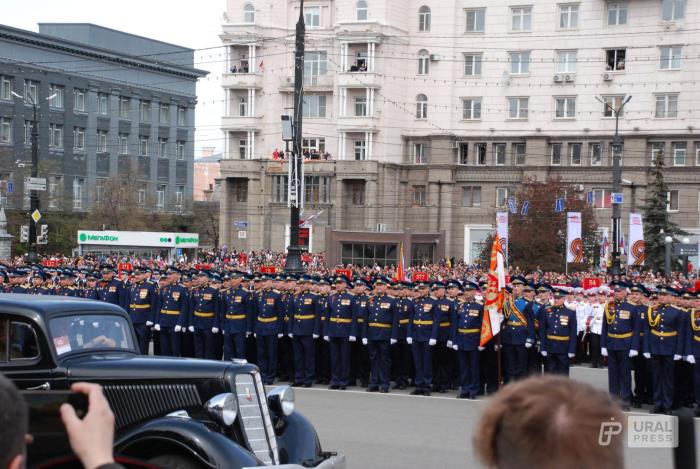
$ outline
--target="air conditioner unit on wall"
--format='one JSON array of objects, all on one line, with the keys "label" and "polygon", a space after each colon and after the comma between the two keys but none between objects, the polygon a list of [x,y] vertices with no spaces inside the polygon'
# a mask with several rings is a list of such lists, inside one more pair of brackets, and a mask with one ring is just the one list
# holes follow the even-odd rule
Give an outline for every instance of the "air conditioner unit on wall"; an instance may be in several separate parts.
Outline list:
[{"label": "air conditioner unit on wall", "polygon": [[612,81],[613,79],[613,75],[610,73],[604,73],[602,76],[603,80],[606,81]]},{"label": "air conditioner unit on wall", "polygon": [[583,192],[584,188],[584,185],[582,184],[574,184],[574,190],[578,192]]},{"label": "air conditioner unit on wall", "polygon": [[437,54],[430,54],[429,56],[429,60],[433,62],[435,61],[439,61],[440,60],[440,56]]},{"label": "air conditioner unit on wall", "polygon": [[563,80],[562,79],[561,75],[557,75],[559,74],[555,75],[554,74],[553,80],[554,82],[559,83]]},{"label": "air conditioner unit on wall", "polygon": [[383,223],[377,223],[376,227],[376,231],[379,232],[386,232],[387,230],[387,225]]},{"label": "air conditioner unit on wall", "polygon": [[570,82],[568,83],[574,82],[574,75],[572,75],[566,74],[564,78],[566,82]]}]

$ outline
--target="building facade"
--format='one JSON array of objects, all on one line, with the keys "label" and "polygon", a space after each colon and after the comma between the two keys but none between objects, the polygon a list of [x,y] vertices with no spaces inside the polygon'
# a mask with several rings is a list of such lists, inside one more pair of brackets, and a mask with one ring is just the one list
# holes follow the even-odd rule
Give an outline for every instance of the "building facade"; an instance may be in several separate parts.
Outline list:
[{"label": "building facade", "polygon": [[[305,213],[319,213],[311,230],[311,250],[333,253],[330,264],[357,258],[393,260],[406,233],[423,236],[422,246],[407,248],[407,260],[436,258],[438,254],[473,261],[494,225],[494,212],[505,209],[524,179],[556,177],[573,184],[584,198],[590,191],[600,227],[611,226],[612,143],[616,122],[614,109],[631,96],[619,118],[624,201],[622,222],[626,234],[629,211],[642,209],[652,159],[664,154],[669,187],[668,208],[674,221],[690,233],[698,233],[700,193],[700,121],[696,103],[700,102],[700,33],[693,27],[700,19],[699,4],[680,0],[557,2],[538,0],[527,2],[459,0],[426,1],[370,0],[339,2],[312,0],[305,2],[306,35],[303,142],[309,154],[330,152],[330,159],[310,158],[305,165]],[[228,54],[222,77],[224,104],[222,124],[226,145],[221,165],[221,243],[240,248],[282,250],[286,247],[289,214],[286,204],[287,163],[272,158],[275,149],[282,149],[280,115],[288,113],[293,101],[294,26],[299,15],[299,3],[292,0],[276,3],[274,8],[257,0],[228,0],[221,38]],[[341,233],[376,233],[376,244],[355,249]]]},{"label": "building facade", "polygon": [[208,73],[193,68],[194,50],[90,24],[39,24],[39,34],[0,25],[0,171],[0,200],[4,206],[14,209],[29,209],[29,193],[23,190],[23,182],[31,170],[31,135],[35,102],[38,112],[39,176],[47,179],[47,191],[41,194],[43,210],[83,212],[99,206],[110,178],[118,178],[133,191],[147,211],[176,213],[191,210],[193,189],[194,121],[196,99],[196,80]]}]

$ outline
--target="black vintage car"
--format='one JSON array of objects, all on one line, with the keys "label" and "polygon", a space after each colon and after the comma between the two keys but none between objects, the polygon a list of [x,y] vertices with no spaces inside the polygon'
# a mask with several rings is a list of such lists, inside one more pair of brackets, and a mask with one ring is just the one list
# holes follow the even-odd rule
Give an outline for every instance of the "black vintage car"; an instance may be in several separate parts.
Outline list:
[{"label": "black vintage car", "polygon": [[[294,410],[294,396],[291,387],[279,386],[266,393],[257,367],[242,361],[229,362],[144,356],[138,354],[135,334],[128,315],[119,307],[91,300],[7,294],[0,294],[0,370],[22,390],[68,390],[73,382],[85,381],[100,383],[116,417],[115,454],[167,467],[190,468],[245,468],[289,464],[293,467],[345,468],[344,457],[322,451],[315,429],[307,419]],[[29,449],[30,464],[36,465],[60,456],[61,446],[40,438]]]}]

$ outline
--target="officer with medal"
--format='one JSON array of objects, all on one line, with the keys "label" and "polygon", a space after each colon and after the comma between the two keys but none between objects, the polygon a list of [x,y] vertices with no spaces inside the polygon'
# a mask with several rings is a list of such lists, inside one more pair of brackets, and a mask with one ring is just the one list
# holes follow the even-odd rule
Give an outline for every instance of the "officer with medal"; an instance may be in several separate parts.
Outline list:
[{"label": "officer with medal", "polygon": [[355,300],[353,304],[353,316],[355,320],[353,323],[353,329],[349,338],[351,345],[351,378],[350,382],[353,386],[357,385],[357,380],[359,379],[361,387],[366,388],[369,382],[369,373],[370,367],[367,347],[362,345],[363,332],[364,324],[367,318],[367,306],[370,298],[371,286],[364,278],[358,277],[354,282],[354,287],[352,290]]},{"label": "officer with medal", "polygon": [[294,377],[292,386],[303,386],[308,388],[312,387],[315,376],[315,341],[319,338],[321,329],[321,321],[316,309],[316,294],[310,290],[307,275],[297,281],[299,288],[298,294],[294,295],[294,301],[292,313],[288,327],[289,335],[292,339],[294,366]]},{"label": "officer with medal", "polygon": [[564,305],[567,292],[560,288],[553,288],[553,305],[545,307],[540,316],[540,340],[541,346],[540,353],[546,358],[545,367],[545,372],[569,376],[570,359],[575,356],[577,334],[576,313]]},{"label": "officer with medal", "polygon": [[368,347],[371,369],[369,386],[367,392],[376,392],[389,393],[391,356],[390,346],[397,343],[398,323],[398,317],[395,299],[386,293],[389,280],[384,277],[377,277],[374,282],[375,295],[368,302],[368,317],[365,323],[362,343]]},{"label": "officer with medal", "polygon": [[[436,345],[433,349],[433,365],[434,375],[433,390],[440,393],[446,393],[451,386],[452,375],[454,369],[453,365],[454,357],[451,343],[453,318],[455,314],[456,303],[456,298],[461,290],[461,286],[458,281],[453,279],[439,284],[440,288],[433,289],[433,294],[437,299],[436,307],[439,312],[439,326]],[[448,291],[452,293],[447,294]]]},{"label": "officer with medal", "polygon": [[[700,417],[700,364],[697,363],[700,361],[700,308],[692,306],[691,308],[688,320],[690,324],[686,334],[686,340],[685,351],[686,355],[685,360],[693,366],[693,377],[694,395],[696,408],[694,414],[696,417]],[[697,306],[697,300],[693,303]]]},{"label": "officer with medal", "polygon": [[484,311],[483,304],[474,298],[478,287],[476,283],[468,281],[464,283],[464,299],[457,304],[455,321],[453,321],[452,336],[452,347],[457,353],[459,368],[459,384],[460,388],[459,399],[475,399],[480,387],[479,352],[484,349],[480,346],[480,335]]},{"label": "officer with medal", "polygon": [[218,328],[220,321],[219,317],[220,311],[220,303],[219,292],[210,285],[210,273],[205,270],[200,270],[193,281],[194,285],[191,292],[191,310],[188,330],[193,333],[194,351],[195,358],[216,359],[216,342],[215,335],[219,332]]},{"label": "officer with medal", "polygon": [[180,270],[170,266],[165,273],[165,285],[160,291],[159,297],[160,301],[156,314],[155,329],[159,331],[160,349],[160,355],[177,357],[181,356],[181,347],[182,331],[187,328],[190,309],[189,292],[180,282]]},{"label": "officer with medal", "polygon": [[244,276],[242,272],[234,271],[229,273],[225,276],[227,289],[221,293],[222,309],[220,328],[224,335],[224,346],[223,350],[224,360],[228,361],[233,358],[246,359],[246,349],[245,345],[246,337],[246,333],[250,328],[252,324],[252,318],[249,314],[249,304],[251,301],[250,293],[245,289],[243,284]]},{"label": "officer with medal", "polygon": [[134,270],[134,281],[131,285],[128,292],[128,311],[132,321],[137,337],[139,348],[142,354],[147,355],[149,338],[148,333],[150,327],[154,325],[156,311],[158,303],[158,295],[153,284],[147,281],[148,268],[142,267],[136,267]]},{"label": "officer with medal", "polygon": [[503,328],[501,341],[505,360],[505,381],[509,382],[524,378],[527,374],[528,362],[528,349],[535,344],[535,320],[532,307],[532,302],[522,296],[523,288],[528,282],[524,277],[517,275],[511,278],[512,294],[504,301],[503,310],[506,323]]},{"label": "officer with medal", "polygon": [[105,264],[101,266],[101,278],[97,288],[98,296],[101,301],[117,305],[127,310],[129,305],[129,296],[122,281],[115,277],[116,271],[112,266]]},{"label": "officer with medal", "polygon": [[395,382],[394,389],[406,389],[413,374],[411,347],[406,343],[408,325],[413,307],[413,290],[411,282],[401,282],[396,284],[397,312],[399,314],[398,327],[397,342],[392,349],[392,365]]},{"label": "officer with medal", "polygon": [[263,288],[256,302],[256,316],[253,327],[254,334],[256,338],[257,350],[257,359],[263,381],[267,385],[272,385],[276,377],[277,367],[277,361],[278,339],[282,337],[284,329],[283,310],[280,298],[280,292],[272,288],[270,276],[263,275]]},{"label": "officer with medal", "polygon": [[429,285],[425,282],[418,282],[418,296],[414,301],[414,305],[411,311],[407,331],[407,342],[412,348],[415,370],[415,390],[410,393],[414,395],[423,395],[428,396],[432,390],[433,368],[433,362],[432,358],[433,348],[436,344],[439,331],[439,314],[436,305],[438,300],[433,296],[429,296]]},{"label": "officer with medal", "polygon": [[345,390],[349,384],[350,377],[351,349],[350,339],[356,322],[354,305],[356,300],[354,295],[347,290],[351,282],[346,276],[342,275],[335,278],[336,292],[329,297],[324,330],[324,340],[330,344],[331,376],[329,389]]},{"label": "officer with medal", "polygon": [[[647,402],[651,402],[652,391],[651,376],[649,365],[649,361],[640,353],[632,360],[634,383],[633,408],[641,408],[642,404]],[[647,320],[646,316],[648,307],[645,303],[645,299],[650,296],[650,292],[642,283],[630,285],[630,293],[627,297],[627,301],[636,307],[635,312],[639,326],[639,350],[641,350],[644,336],[644,325]]]}]

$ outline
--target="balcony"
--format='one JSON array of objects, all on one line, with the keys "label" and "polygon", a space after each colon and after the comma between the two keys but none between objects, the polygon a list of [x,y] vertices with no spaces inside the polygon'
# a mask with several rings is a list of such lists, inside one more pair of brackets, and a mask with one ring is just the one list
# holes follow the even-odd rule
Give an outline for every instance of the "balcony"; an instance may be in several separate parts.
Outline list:
[{"label": "balcony", "polygon": [[338,116],[337,119],[338,130],[344,132],[374,132],[378,130],[379,119],[378,119],[380,112],[375,110],[375,117],[351,116]]},{"label": "balcony", "polygon": [[222,87],[226,88],[235,89],[262,88],[262,73],[224,73],[222,76]]},{"label": "balcony", "polygon": [[368,72],[342,72],[338,74],[338,86],[348,88],[380,88],[382,80],[380,75],[378,73]]},{"label": "balcony", "polygon": [[[330,74],[323,75],[305,76],[304,79],[304,88],[305,92],[333,92],[334,88],[334,77]],[[292,93],[294,90],[294,76],[286,76],[280,78],[280,92]]]},{"label": "balcony", "polygon": [[221,122],[222,129],[232,131],[248,131],[261,130],[262,126],[262,116],[223,116]]}]

